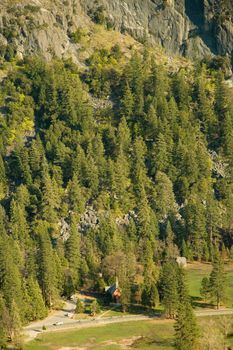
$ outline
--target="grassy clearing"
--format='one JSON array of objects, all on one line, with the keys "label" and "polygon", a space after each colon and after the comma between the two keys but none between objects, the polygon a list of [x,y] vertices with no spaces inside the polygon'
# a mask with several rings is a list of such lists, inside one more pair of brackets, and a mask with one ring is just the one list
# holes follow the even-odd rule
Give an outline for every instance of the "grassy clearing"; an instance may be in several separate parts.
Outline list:
[{"label": "grassy clearing", "polygon": [[[210,273],[212,269],[212,265],[210,264],[197,263],[193,263],[188,265],[187,272],[187,280],[191,297],[193,298],[194,304],[197,307],[209,306],[202,302],[200,294],[201,281],[205,276],[209,276]],[[233,266],[231,265],[227,265],[225,269],[226,271],[227,283],[226,294],[226,298],[225,305],[228,307],[233,307]]]},{"label": "grassy clearing", "polygon": [[[78,350],[80,346],[80,350],[120,350],[127,349],[150,350],[170,350],[174,349],[173,343],[174,341],[174,337],[173,322],[165,320],[155,321],[131,322],[119,324],[112,324],[104,326],[98,326],[93,328],[81,329],[64,332],[49,333],[41,335],[38,339],[26,345],[25,350]],[[209,338],[218,333],[221,328],[221,317],[207,317],[198,319],[200,330],[205,337]],[[233,329],[232,329],[229,336],[226,341],[227,346],[233,346]],[[227,317],[228,324],[233,324],[233,317]]]},{"label": "grassy clearing", "polygon": [[160,323],[153,321],[148,321],[144,322],[133,322],[100,326],[93,328],[82,329],[63,332],[50,333],[42,335],[36,340],[26,345],[25,350],[62,350],[63,347],[72,347],[83,346],[88,350],[115,350],[113,349],[119,350],[128,343],[133,348],[142,350],[151,349],[157,350],[163,348],[167,350],[171,350],[172,348],[173,326],[171,322],[163,321],[165,322]]}]

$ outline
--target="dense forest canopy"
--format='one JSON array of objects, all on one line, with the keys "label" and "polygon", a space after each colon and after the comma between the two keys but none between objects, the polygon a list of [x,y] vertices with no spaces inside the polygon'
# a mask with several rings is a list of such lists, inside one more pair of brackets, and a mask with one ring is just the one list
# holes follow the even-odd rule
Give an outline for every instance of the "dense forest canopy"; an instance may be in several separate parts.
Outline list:
[{"label": "dense forest canopy", "polygon": [[55,306],[59,296],[69,296],[78,288],[101,290],[105,284],[109,284],[118,276],[126,304],[132,299],[152,306],[157,290],[161,264],[180,255],[197,260],[212,261],[216,251],[220,250],[223,257],[233,258],[233,91],[225,82],[222,71],[209,69],[204,63],[172,73],[157,64],[152,54],[146,49],[142,52],[135,52],[123,68],[117,62],[122,54],[121,49],[116,45],[112,50],[98,50],[87,60],[87,68],[84,72],[70,61],[55,60],[48,63],[39,58],[27,58],[14,64],[3,79],[0,88],[0,260],[0,307],[12,320],[13,327],[45,316],[48,308]]}]

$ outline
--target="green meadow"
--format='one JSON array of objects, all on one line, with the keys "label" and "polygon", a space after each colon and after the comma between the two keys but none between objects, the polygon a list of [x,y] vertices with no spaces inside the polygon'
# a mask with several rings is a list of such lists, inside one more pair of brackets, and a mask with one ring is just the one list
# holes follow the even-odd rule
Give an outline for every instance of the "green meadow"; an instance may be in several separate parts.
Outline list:
[{"label": "green meadow", "polygon": [[62,350],[68,347],[73,348],[80,347],[80,349],[95,350],[119,350],[128,346],[132,348],[143,350],[150,349],[158,350],[163,349],[169,350],[174,348],[172,347],[173,339],[173,324],[165,321],[162,324],[154,321],[138,322],[139,321],[119,324],[114,324],[75,330],[64,332],[49,333],[41,335],[38,339],[26,345],[25,350]]},{"label": "green meadow", "polygon": [[[201,282],[204,276],[208,277],[212,269],[212,264],[196,263],[192,263],[194,264],[189,264],[186,270],[187,281],[188,283],[190,296],[192,297],[193,301],[193,305],[196,307],[204,307],[209,305],[203,303],[201,299],[200,292]],[[233,307],[233,265],[226,265],[225,269],[226,273],[226,297],[224,305],[228,307]]]},{"label": "green meadow", "polygon": [[[159,321],[152,321],[119,323],[61,332],[40,334],[37,339],[25,345],[25,350],[120,350],[124,349],[155,350],[169,350],[174,349],[173,342],[173,337],[174,333],[172,321],[163,320]],[[193,263],[187,266],[186,273],[189,290],[195,308],[212,307],[204,303],[200,296],[200,291],[201,281],[204,276],[208,276],[212,268],[210,264]],[[226,276],[227,280],[226,297],[225,305],[229,307],[233,306],[233,266],[226,266]],[[206,328],[210,320],[215,323],[218,328],[219,320],[218,316],[210,318],[202,318],[198,319],[202,329]],[[233,328],[227,340],[228,346],[233,346]],[[110,311],[111,316],[119,316],[119,311]],[[229,322],[233,323],[232,318],[229,318]]]}]

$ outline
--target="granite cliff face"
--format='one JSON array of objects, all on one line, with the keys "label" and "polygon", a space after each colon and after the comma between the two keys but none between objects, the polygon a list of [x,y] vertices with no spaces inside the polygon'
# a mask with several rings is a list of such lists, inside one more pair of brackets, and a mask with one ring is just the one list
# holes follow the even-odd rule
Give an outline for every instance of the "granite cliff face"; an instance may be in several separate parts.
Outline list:
[{"label": "granite cliff face", "polygon": [[[116,0],[112,1],[106,0],[99,0],[97,5],[102,4],[107,14],[112,21],[114,26],[117,30],[129,32],[133,36],[139,39],[146,35],[152,43],[159,43],[169,52],[182,54],[192,58],[205,56],[210,54],[231,55],[233,48],[233,4],[231,0],[227,1],[221,0],[123,0]],[[93,1],[82,0],[82,5],[85,10],[93,8]]]},{"label": "granite cliff face", "polygon": [[148,40],[153,44],[163,45],[167,52],[184,55],[193,58],[200,58],[210,54],[227,55],[232,55],[233,47],[233,5],[231,0],[126,0],[35,0],[31,1],[27,0],[16,1],[12,0],[3,0],[0,5],[0,41],[1,47],[10,43],[19,55],[38,53],[42,54],[47,60],[53,56],[66,57],[72,56],[75,61],[77,56],[78,44],[71,41],[69,35],[80,27],[92,27],[93,12],[100,11],[113,28],[119,31],[128,33],[138,40]]}]

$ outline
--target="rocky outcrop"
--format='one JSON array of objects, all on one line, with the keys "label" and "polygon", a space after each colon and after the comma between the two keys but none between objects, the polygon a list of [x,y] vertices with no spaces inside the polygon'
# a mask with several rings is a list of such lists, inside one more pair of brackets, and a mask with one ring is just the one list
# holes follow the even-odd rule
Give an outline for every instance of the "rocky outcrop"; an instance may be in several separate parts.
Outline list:
[{"label": "rocky outcrop", "polygon": [[[169,52],[180,54],[193,58],[206,56],[212,54],[231,55],[233,48],[233,27],[231,13],[219,1],[213,0],[120,0],[116,0],[112,1],[106,0],[98,0],[98,4],[103,6],[107,15],[117,30],[126,31],[138,39],[142,39],[146,36],[152,43],[156,43],[162,46]],[[82,5],[86,12],[90,11],[93,7],[93,1],[81,0]]]},{"label": "rocky outcrop", "polygon": [[89,230],[92,229],[96,229],[99,225],[100,220],[98,214],[93,207],[89,206],[91,207],[87,207],[85,213],[81,216],[80,221],[78,228],[80,232],[84,233]]},{"label": "rocky outcrop", "polygon": [[0,49],[8,44],[12,45],[20,56],[34,53],[43,55],[46,59],[50,59],[54,56],[61,57],[71,57],[78,62],[78,53],[80,45],[71,41],[69,34],[76,31],[80,27],[92,27],[91,20],[96,11],[102,11],[107,20],[116,30],[129,33],[135,38],[141,40],[148,40],[153,44],[158,44],[165,48],[167,52],[183,55],[194,58],[199,58],[210,54],[231,55],[233,50],[233,34],[232,9],[224,2],[213,0],[112,0],[31,0],[13,1],[2,0],[0,6]]},{"label": "rocky outcrop", "polygon": [[90,27],[90,18],[84,13],[79,1],[64,1],[24,0],[18,2],[3,0],[0,5],[0,49],[7,44],[15,49],[18,55],[22,57],[26,55],[39,54],[43,56],[48,60],[54,57],[65,58],[71,57],[78,64],[78,51],[80,47],[77,43],[72,43],[68,34],[74,32],[80,27]]}]

